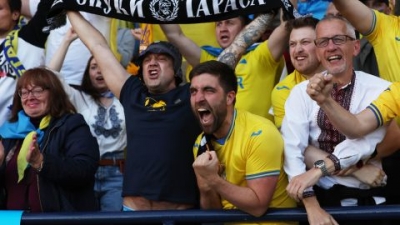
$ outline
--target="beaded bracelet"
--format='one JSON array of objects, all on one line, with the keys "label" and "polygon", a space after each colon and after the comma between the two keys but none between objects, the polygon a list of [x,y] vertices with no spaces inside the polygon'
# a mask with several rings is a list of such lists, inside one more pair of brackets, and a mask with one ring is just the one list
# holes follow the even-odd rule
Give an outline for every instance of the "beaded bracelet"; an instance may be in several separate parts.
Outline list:
[{"label": "beaded bracelet", "polygon": [[328,158],[334,163],[335,171],[335,172],[340,171],[341,167],[339,159],[334,155],[332,154],[330,154],[326,157]]}]

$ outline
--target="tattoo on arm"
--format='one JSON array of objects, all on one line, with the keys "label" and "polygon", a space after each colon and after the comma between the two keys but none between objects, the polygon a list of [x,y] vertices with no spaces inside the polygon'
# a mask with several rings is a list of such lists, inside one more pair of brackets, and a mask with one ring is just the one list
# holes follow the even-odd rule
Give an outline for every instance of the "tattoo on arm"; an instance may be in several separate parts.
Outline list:
[{"label": "tattoo on arm", "polygon": [[236,64],[236,62],[235,53],[233,52],[226,52],[226,53],[219,57],[218,60],[218,61],[222,62],[226,64],[232,68],[234,68]]},{"label": "tattoo on arm", "polygon": [[225,63],[233,68],[237,65],[241,57],[245,52],[247,48],[260,39],[262,35],[266,30],[276,14],[275,10],[265,14],[261,14],[243,29],[236,37],[232,44],[223,51],[219,56],[217,60]]}]

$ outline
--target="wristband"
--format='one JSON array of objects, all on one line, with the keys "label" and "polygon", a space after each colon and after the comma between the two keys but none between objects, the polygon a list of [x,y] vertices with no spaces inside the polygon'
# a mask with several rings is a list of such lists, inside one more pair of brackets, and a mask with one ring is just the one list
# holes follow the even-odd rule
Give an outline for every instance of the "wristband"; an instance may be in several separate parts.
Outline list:
[{"label": "wristband", "polygon": [[306,198],[315,196],[315,192],[311,190],[312,191],[304,191],[302,195],[303,198]]},{"label": "wristband", "polygon": [[335,172],[337,172],[341,170],[340,162],[338,158],[334,155],[332,154],[330,154],[326,157],[329,159],[334,163]]}]

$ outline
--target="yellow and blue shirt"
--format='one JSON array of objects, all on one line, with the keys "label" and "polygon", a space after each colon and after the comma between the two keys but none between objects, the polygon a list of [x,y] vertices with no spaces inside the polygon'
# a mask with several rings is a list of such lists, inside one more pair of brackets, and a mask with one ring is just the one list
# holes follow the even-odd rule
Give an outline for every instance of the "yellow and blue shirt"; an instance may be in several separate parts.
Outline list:
[{"label": "yellow and blue shirt", "polygon": [[[211,140],[217,155],[220,163],[224,165],[225,169],[222,175],[227,181],[235,185],[243,187],[247,187],[247,180],[270,176],[280,176],[275,191],[271,200],[269,207],[274,208],[285,208],[296,207],[296,203],[287,194],[285,189],[288,184],[288,180],[286,175],[283,171],[283,140],[280,134],[271,121],[245,111],[236,110],[233,123],[228,134],[225,138],[217,140]],[[194,156],[196,157],[204,134],[198,136],[193,149]],[[222,204],[224,209],[235,209],[235,205],[222,198]],[[262,223],[267,224],[291,224],[289,223]]]},{"label": "yellow and blue shirt", "polygon": [[280,128],[284,117],[285,115],[285,103],[290,94],[291,91],[294,86],[306,80],[306,77],[301,74],[296,70],[294,70],[294,71],[277,84],[273,90],[271,96],[271,102],[273,111],[274,119],[275,124],[277,128]]},{"label": "yellow and blue shirt", "polygon": [[387,89],[374,101],[368,107],[375,115],[378,122],[378,126],[380,126],[394,118],[399,115],[400,115],[400,82],[395,82],[390,85],[388,89]]},{"label": "yellow and blue shirt", "polygon": [[371,31],[367,33],[365,37],[372,45],[374,49],[379,69],[380,77],[391,82],[400,81],[400,17],[392,15],[387,15],[379,12],[375,10],[373,10],[374,19]]}]

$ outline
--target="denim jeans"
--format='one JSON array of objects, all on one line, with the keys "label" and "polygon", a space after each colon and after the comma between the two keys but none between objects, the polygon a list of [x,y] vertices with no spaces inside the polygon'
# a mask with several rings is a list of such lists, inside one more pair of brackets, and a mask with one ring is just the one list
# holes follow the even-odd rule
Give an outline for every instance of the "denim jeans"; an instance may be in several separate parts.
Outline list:
[{"label": "denim jeans", "polygon": [[[99,166],[95,176],[95,185],[94,189],[96,194],[97,199],[99,203],[101,211],[121,211],[122,207],[122,190],[123,176],[118,165],[114,166]],[[124,159],[124,154],[123,151],[106,153],[100,159]]]}]

